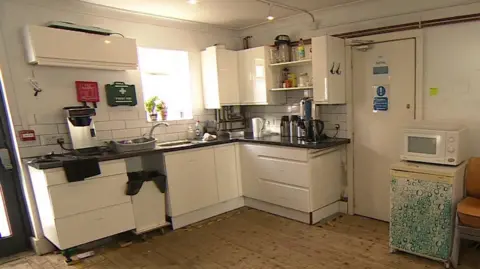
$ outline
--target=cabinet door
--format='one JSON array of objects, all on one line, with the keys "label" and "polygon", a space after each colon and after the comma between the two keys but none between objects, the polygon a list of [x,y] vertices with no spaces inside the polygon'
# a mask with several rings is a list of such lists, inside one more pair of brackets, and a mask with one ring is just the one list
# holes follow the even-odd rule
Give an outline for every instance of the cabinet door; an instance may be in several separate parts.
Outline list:
[{"label": "cabinet door", "polygon": [[238,56],[236,51],[230,51],[228,50],[221,49],[217,50],[218,80],[219,95],[220,105],[238,105],[240,102],[239,91],[238,68]]},{"label": "cabinet door", "polygon": [[255,150],[255,145],[243,144],[238,148],[240,148],[241,168],[241,179],[243,196],[251,198],[256,198],[260,197],[259,193],[258,168],[256,162],[257,156]]},{"label": "cabinet door", "polygon": [[215,48],[207,48],[207,50],[201,52],[202,72],[203,85],[203,89],[204,105],[206,109],[220,109],[219,92],[219,88],[217,68],[217,57]]},{"label": "cabinet door", "polygon": [[251,95],[254,103],[267,104],[267,67],[269,68],[266,63],[266,55],[264,47],[259,47],[257,48],[251,49],[249,58],[250,62],[250,66],[252,75],[252,82]]},{"label": "cabinet door", "polygon": [[312,75],[314,86],[313,93],[314,103],[328,103],[328,74],[329,70],[327,70],[327,39],[326,35],[321,37],[316,37],[312,38]]},{"label": "cabinet door", "polygon": [[431,257],[442,260],[448,260],[451,250],[454,213],[452,209],[452,184],[446,183],[452,179],[443,180],[431,175],[394,171],[391,182],[390,197],[391,201],[390,232],[390,243],[393,248],[427,257]]},{"label": "cabinet door", "polygon": [[239,197],[239,190],[237,174],[236,157],[235,145],[230,144],[228,145],[219,146],[214,148],[216,174],[218,190],[219,200],[221,202],[225,201]]},{"label": "cabinet door", "polygon": [[328,52],[327,54],[328,62],[331,66],[335,65],[334,70],[334,75],[328,70],[328,87],[329,91],[328,102],[330,104],[346,104],[345,73],[346,68],[345,49],[345,43],[343,39],[327,36],[327,46]]},{"label": "cabinet door", "polygon": [[345,47],[343,39],[327,36],[320,37],[316,37],[312,39],[312,66],[314,85],[314,102],[318,104],[344,104],[346,101],[345,86],[345,68],[346,64],[345,57]]},{"label": "cabinet door", "polygon": [[238,65],[239,93],[240,103],[242,104],[251,103],[252,101],[251,90],[252,92],[251,85],[251,70],[249,67],[249,50],[243,50],[238,52]]},{"label": "cabinet door", "polygon": [[218,202],[218,193],[216,176],[214,155],[213,148],[184,151],[169,154],[165,156],[165,162],[167,173],[168,189],[172,216],[177,216],[203,208],[214,204]]}]

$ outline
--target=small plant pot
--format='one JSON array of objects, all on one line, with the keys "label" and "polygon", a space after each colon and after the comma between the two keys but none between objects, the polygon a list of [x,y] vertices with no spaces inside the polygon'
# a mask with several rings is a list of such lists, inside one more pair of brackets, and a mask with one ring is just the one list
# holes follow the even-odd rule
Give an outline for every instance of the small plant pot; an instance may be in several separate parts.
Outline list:
[{"label": "small plant pot", "polygon": [[156,113],[152,114],[149,114],[150,120],[154,122],[158,120],[158,114]]},{"label": "small plant pot", "polygon": [[167,111],[161,111],[160,116],[161,116],[161,120],[164,121],[168,120],[167,119]]}]

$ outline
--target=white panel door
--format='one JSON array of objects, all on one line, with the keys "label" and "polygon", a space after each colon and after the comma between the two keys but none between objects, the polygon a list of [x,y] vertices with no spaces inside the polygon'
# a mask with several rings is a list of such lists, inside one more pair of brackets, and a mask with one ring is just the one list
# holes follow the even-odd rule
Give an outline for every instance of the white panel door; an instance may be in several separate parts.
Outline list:
[{"label": "white panel door", "polygon": [[[409,121],[414,119],[415,113],[415,41],[411,39],[372,44],[367,51],[358,50],[352,46],[353,81],[354,131],[354,202],[356,214],[384,221],[389,221],[390,215],[389,191],[390,179],[389,169],[391,164],[399,161],[402,143],[402,127]],[[375,96],[388,98],[388,111],[374,111],[373,105]],[[380,96],[377,90],[379,86],[383,86],[386,91],[380,90]],[[385,95],[381,96],[384,91]]]}]

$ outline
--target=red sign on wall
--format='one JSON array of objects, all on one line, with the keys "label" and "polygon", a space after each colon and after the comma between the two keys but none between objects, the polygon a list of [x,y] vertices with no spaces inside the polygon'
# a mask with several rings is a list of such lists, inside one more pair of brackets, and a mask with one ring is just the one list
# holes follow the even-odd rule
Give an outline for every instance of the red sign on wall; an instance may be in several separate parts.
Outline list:
[{"label": "red sign on wall", "polygon": [[77,94],[77,100],[80,102],[93,102],[95,103],[100,101],[99,98],[99,93],[98,84],[97,82],[81,81],[76,81],[75,84],[76,84]]},{"label": "red sign on wall", "polygon": [[35,141],[36,139],[35,132],[32,130],[22,130],[17,133],[19,133],[19,137],[21,141]]}]

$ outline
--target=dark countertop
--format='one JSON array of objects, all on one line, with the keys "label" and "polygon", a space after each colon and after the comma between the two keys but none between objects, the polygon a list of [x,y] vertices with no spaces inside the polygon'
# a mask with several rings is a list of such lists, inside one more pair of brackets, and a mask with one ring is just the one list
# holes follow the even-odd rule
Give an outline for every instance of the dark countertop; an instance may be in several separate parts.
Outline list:
[{"label": "dark countertop", "polygon": [[[76,157],[71,156],[64,159],[68,160],[84,158],[96,158],[100,161],[105,161],[128,158],[141,156],[158,153],[162,153],[206,147],[231,143],[242,142],[271,145],[309,149],[324,149],[346,144],[350,143],[350,139],[338,138],[328,138],[320,142],[315,144],[297,140],[295,141],[290,141],[290,139],[286,139],[279,136],[268,136],[261,138],[253,138],[253,136],[247,134],[245,137],[227,139],[229,138],[217,139],[218,140],[204,142],[200,141],[194,141],[194,143],[179,146],[163,147],[157,146],[154,150],[136,151],[121,153],[115,153],[111,152],[93,156],[85,157]],[[40,163],[36,163],[31,159],[26,161],[28,165],[38,169],[47,169],[63,167],[63,163],[61,160],[52,162]]]}]

